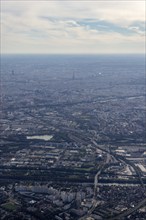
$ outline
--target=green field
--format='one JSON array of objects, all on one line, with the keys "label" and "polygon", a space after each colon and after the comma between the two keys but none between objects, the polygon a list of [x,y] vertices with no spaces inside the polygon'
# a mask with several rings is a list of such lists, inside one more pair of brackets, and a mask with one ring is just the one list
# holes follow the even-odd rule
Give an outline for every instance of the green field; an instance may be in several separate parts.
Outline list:
[{"label": "green field", "polygon": [[15,211],[16,210],[18,206],[15,204],[11,202],[7,202],[7,203],[1,205],[1,207],[9,211]]}]

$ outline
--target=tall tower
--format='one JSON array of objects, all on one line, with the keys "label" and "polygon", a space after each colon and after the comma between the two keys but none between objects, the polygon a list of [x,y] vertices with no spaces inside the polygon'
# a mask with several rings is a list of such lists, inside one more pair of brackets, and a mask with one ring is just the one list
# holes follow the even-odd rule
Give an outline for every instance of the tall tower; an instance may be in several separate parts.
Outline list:
[{"label": "tall tower", "polygon": [[75,80],[75,73],[73,72],[72,80]]},{"label": "tall tower", "polygon": [[13,69],[11,73],[12,73],[13,76],[14,74],[14,70]]}]

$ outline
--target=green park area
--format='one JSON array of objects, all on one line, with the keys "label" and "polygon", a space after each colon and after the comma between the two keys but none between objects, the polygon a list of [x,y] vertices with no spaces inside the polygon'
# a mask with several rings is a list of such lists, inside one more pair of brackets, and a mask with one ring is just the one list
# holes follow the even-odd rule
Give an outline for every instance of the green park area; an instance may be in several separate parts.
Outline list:
[{"label": "green park area", "polygon": [[19,206],[12,202],[8,202],[3,204],[2,203],[1,207],[9,211],[15,211],[17,208]]}]

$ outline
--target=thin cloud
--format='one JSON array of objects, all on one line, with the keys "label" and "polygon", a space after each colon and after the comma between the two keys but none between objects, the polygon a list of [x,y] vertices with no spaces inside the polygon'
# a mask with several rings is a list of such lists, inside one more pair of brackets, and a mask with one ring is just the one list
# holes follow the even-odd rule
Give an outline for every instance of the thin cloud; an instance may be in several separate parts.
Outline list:
[{"label": "thin cloud", "polygon": [[131,52],[140,53],[144,52],[145,16],[144,1],[110,1],[95,1],[68,1],[70,2],[64,1],[25,1],[8,1],[2,2],[1,15],[2,19],[1,20],[2,53],[81,53],[86,51],[86,53],[108,53],[117,52],[121,53],[126,52]]}]

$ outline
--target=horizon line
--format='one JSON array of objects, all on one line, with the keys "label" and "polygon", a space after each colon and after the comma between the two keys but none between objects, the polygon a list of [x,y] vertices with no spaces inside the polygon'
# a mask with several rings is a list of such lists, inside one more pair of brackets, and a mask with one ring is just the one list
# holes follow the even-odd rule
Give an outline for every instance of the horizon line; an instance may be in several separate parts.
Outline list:
[{"label": "horizon line", "polygon": [[1,53],[0,56],[19,55],[146,55],[146,53]]}]

